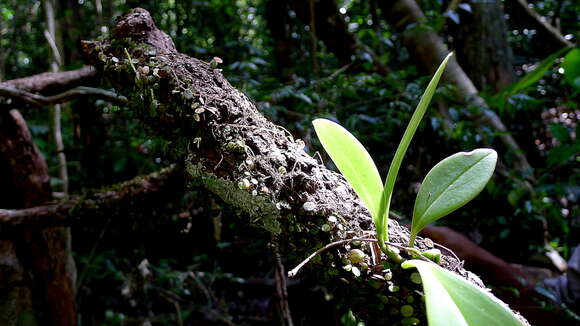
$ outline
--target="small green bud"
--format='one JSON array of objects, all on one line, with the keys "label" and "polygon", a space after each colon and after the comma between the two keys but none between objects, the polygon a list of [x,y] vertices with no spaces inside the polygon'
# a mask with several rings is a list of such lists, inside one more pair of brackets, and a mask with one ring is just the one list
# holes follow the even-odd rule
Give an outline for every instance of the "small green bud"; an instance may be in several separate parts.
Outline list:
[{"label": "small green bud", "polygon": [[420,274],[418,272],[414,272],[410,275],[410,279],[413,283],[418,284],[422,284],[422,280]]},{"label": "small green bud", "polygon": [[369,269],[369,267],[367,263],[363,262],[361,264],[360,262],[360,267],[361,271],[368,271]]},{"label": "small green bud", "polygon": [[365,255],[363,251],[359,249],[352,249],[348,254],[348,259],[354,264],[358,264],[364,261]]},{"label": "small green bud", "polygon": [[383,295],[379,295],[381,294],[377,295],[377,296],[381,302],[385,304],[389,302],[389,300],[387,296]]},{"label": "small green bud", "polygon": [[410,305],[403,305],[400,310],[401,314],[405,317],[409,317],[413,315],[414,310],[412,306]]}]

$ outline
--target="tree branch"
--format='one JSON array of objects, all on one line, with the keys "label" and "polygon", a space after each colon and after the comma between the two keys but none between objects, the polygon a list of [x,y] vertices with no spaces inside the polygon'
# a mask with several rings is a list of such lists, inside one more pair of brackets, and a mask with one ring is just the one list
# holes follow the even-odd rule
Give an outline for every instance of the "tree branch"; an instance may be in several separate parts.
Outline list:
[{"label": "tree branch", "polygon": [[[84,43],[85,55],[118,90],[128,97],[140,99],[129,104],[134,113],[150,131],[165,138],[168,142],[167,150],[185,163],[189,184],[201,185],[244,213],[249,223],[261,227],[280,238],[280,251],[293,265],[326,243],[363,236],[364,232],[372,229],[372,222],[369,214],[343,177],[327,169],[304,151],[304,142],[294,139],[282,128],[266,120],[246,96],[231,86],[218,69],[213,69],[209,64],[177,52],[170,38],[158,29],[147,11],[137,8],[119,19],[110,39]],[[351,244],[323,254],[305,268],[303,275],[321,284],[332,287],[338,305],[347,305],[369,324],[392,324],[403,320],[401,315],[385,313],[382,309],[399,311],[401,304],[412,304],[418,318],[426,322],[424,305],[420,299],[421,286],[409,281],[409,276],[413,271],[403,270],[399,264],[392,262],[391,267],[393,277],[389,282],[381,276],[383,265],[371,266],[357,275],[344,267]],[[408,230],[401,227],[396,221],[389,220],[390,241],[404,246],[408,241]],[[369,244],[359,244],[368,262],[372,265]],[[458,264],[454,258],[443,256],[443,265],[452,268]],[[128,61],[117,59],[126,57],[125,48],[129,53],[136,68],[131,67]],[[386,296],[388,303],[384,307],[376,295]],[[403,296],[416,296],[414,303],[402,300]],[[416,245],[422,250],[428,247],[420,238]],[[146,78],[136,77],[134,69],[146,74]],[[388,291],[395,284],[400,288],[399,292]],[[460,268],[459,273],[466,277],[470,274]]]},{"label": "tree branch", "polygon": [[33,207],[25,209],[11,210],[0,209],[0,225],[10,227],[30,229],[41,229],[74,224],[97,215],[110,215],[111,211],[120,210],[120,206],[127,205],[134,206],[138,203],[149,201],[159,193],[174,193],[183,189],[182,170],[172,166],[146,176],[137,177],[127,182],[112,186],[107,190],[80,197],[78,196],[68,200],[53,204]]},{"label": "tree branch", "polygon": [[[425,25],[426,18],[415,0],[398,0],[393,2],[387,1],[379,2],[382,12],[393,26],[401,33],[404,43],[411,53],[417,57],[423,68],[431,73],[435,71],[449,51],[435,31]],[[479,96],[477,89],[461,67],[460,67],[455,57],[451,59],[443,76],[444,81],[456,87],[458,93],[464,104],[480,108],[479,113],[468,116],[478,125],[490,127],[500,133],[499,138],[510,151],[515,158],[514,163],[516,168],[523,175],[530,175],[531,166],[520,147],[498,115],[488,107],[484,99]]]},{"label": "tree branch", "polygon": [[0,96],[19,100],[28,104],[39,107],[56,104],[63,103],[71,100],[77,98],[88,96],[96,97],[115,104],[123,106],[127,105],[127,99],[123,96],[121,96],[113,92],[101,89],[83,86],[79,86],[75,88],[67,90],[62,93],[50,96],[44,96],[36,94],[21,89],[0,85]]},{"label": "tree branch", "polygon": [[33,93],[40,93],[46,95],[56,94],[78,86],[95,84],[99,79],[98,72],[91,66],[84,66],[84,67],[74,70],[63,72],[47,72],[27,77],[7,81],[0,83],[0,87],[10,87]]},{"label": "tree branch", "polygon": [[554,41],[559,44],[563,47],[568,47],[573,46],[573,43],[565,39],[559,30],[553,26],[532,8],[526,0],[511,0],[511,2],[515,2],[518,7],[524,12],[534,21],[538,28],[544,32],[547,35]]}]

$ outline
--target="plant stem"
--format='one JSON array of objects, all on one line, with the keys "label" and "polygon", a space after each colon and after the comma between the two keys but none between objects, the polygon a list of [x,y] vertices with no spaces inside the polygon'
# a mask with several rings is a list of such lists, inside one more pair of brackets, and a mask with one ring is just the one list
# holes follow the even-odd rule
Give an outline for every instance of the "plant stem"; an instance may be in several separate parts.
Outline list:
[{"label": "plant stem", "polygon": [[411,248],[414,248],[414,244],[416,236],[416,234],[412,233],[411,234],[409,240],[409,244],[407,245]]}]

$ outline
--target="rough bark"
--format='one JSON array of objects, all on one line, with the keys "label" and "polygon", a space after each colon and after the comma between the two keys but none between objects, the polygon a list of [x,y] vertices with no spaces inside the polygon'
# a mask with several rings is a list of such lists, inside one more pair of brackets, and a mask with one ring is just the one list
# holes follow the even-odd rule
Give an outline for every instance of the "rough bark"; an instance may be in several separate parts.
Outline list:
[{"label": "rough bark", "polygon": [[[170,142],[170,150],[184,161],[190,184],[200,184],[249,216],[249,221],[278,236],[281,252],[291,264],[295,264],[328,242],[363,235],[372,228],[370,217],[350,187],[340,175],[326,169],[303,150],[303,142],[292,138],[281,128],[266,120],[247,97],[229,84],[218,69],[212,69],[208,64],[177,52],[168,36],[156,28],[148,12],[142,9],[135,9],[117,21],[112,38],[99,42],[85,42],[86,57],[103,72],[105,77],[130,99],[131,107],[152,133],[160,135]],[[382,266],[372,267],[369,247],[363,243],[362,248],[371,267],[357,276],[343,268],[343,259],[350,246],[346,246],[322,255],[305,270],[303,275],[331,288],[339,304],[348,307],[371,324],[391,324],[404,318],[397,312],[407,296],[418,296],[413,304],[418,318],[425,322],[424,307],[417,293],[422,288],[409,280],[410,271],[401,269],[398,264],[392,263],[393,280],[387,281],[381,275]],[[408,231],[390,220],[390,234],[392,242],[404,245],[408,240]],[[445,255],[444,266],[457,267],[457,262]],[[137,67],[132,67],[123,49],[128,50]],[[416,245],[420,248],[426,248],[425,243],[420,239]],[[394,285],[401,287],[398,292],[388,291]],[[467,272],[458,267],[457,273],[467,276]],[[388,297],[388,305],[380,299]]]},{"label": "rough bark", "polygon": [[[34,304],[34,314],[21,309],[19,304],[14,305],[11,310],[3,311],[3,318],[7,318],[7,325],[17,325],[21,318],[28,318],[30,323],[35,317],[45,325],[76,325],[76,310],[74,298],[74,282],[76,273],[70,252],[70,231],[66,228],[53,228],[37,232],[31,231],[3,232],[3,241],[10,241],[11,244],[2,244],[3,249],[8,248],[15,251],[18,260],[26,274],[20,277],[15,274],[14,278],[27,281],[17,285],[24,289],[14,293],[23,297],[9,297],[16,288],[8,288],[9,292],[2,292],[1,301],[25,301],[30,296]],[[38,205],[51,199],[47,164],[33,142],[25,121],[17,110],[0,112],[0,159],[4,171],[1,190],[11,193],[2,202],[2,207],[23,208]],[[12,260],[7,269],[13,273],[20,271]],[[14,257],[6,252],[4,257]]]},{"label": "rough bark", "polygon": [[461,23],[454,25],[454,46],[458,53],[458,60],[461,67],[465,67],[467,73],[477,89],[483,90],[489,89],[493,92],[497,92],[513,82],[513,56],[507,38],[507,31],[504,16],[502,1],[469,1],[472,12],[461,11]]},{"label": "rough bark", "polygon": [[29,207],[51,200],[48,170],[47,166],[39,150],[32,141],[32,137],[24,119],[18,110],[11,110],[0,112],[0,121],[0,160],[5,163],[3,172],[5,179],[0,180],[4,187],[0,187],[2,194],[0,201],[0,205],[5,208],[18,208]]},{"label": "rough bark", "polygon": [[[425,70],[430,73],[434,72],[449,52],[446,46],[434,30],[425,24],[426,19],[421,9],[414,0],[398,0],[396,1],[383,1],[379,3],[382,13],[401,35],[404,44],[411,54],[415,56],[419,65]],[[501,133],[499,137],[513,158],[515,167],[523,176],[530,176],[532,169],[523,151],[496,113],[489,109],[484,99],[478,96],[478,90],[458,63],[455,58],[451,58],[443,75],[443,80],[455,87],[460,99],[467,105],[479,108],[478,113],[469,115],[471,119],[481,126],[486,126]]]}]

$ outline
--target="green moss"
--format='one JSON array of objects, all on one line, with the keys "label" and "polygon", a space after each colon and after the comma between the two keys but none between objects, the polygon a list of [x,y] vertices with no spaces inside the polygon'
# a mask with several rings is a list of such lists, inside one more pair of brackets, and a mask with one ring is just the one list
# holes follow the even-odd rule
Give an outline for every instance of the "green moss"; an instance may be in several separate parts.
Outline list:
[{"label": "green moss", "polygon": [[188,158],[186,161],[186,170],[191,177],[201,183],[204,187],[217,195],[227,203],[234,206],[249,214],[252,222],[257,222],[268,231],[277,234],[281,234],[280,221],[280,212],[269,198],[258,195],[253,196],[250,191],[239,188],[237,182],[218,177],[211,173],[206,172],[201,163],[194,163]]}]

